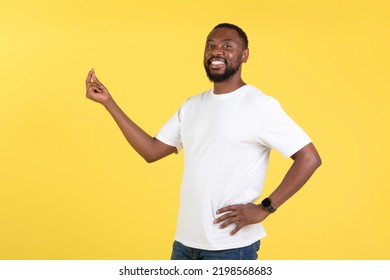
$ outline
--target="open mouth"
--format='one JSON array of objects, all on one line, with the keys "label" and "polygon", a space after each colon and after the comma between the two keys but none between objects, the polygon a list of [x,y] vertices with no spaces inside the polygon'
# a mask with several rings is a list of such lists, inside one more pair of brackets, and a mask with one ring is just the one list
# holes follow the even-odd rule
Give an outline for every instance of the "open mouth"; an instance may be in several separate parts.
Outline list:
[{"label": "open mouth", "polygon": [[208,60],[208,64],[215,68],[220,67],[226,65],[227,62],[226,59],[222,58],[217,58],[213,57]]},{"label": "open mouth", "polygon": [[211,61],[211,64],[214,65],[222,65],[226,63],[223,61],[213,60],[215,61]]}]

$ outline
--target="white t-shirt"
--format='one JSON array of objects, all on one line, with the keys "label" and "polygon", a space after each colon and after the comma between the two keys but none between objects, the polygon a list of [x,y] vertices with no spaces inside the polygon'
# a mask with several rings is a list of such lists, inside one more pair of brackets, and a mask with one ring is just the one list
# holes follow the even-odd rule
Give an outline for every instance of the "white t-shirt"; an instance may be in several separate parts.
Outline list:
[{"label": "white t-shirt", "polygon": [[175,239],[187,246],[200,249],[211,250],[222,250],[247,246],[267,235],[261,224],[255,224],[244,227],[232,237],[229,233],[234,229],[235,223],[221,230],[213,221],[218,217],[216,211],[225,206],[255,202],[260,196],[262,189],[271,148],[275,149],[288,158],[311,141],[307,135],[283,110],[275,99],[264,94],[256,88],[250,85],[246,85],[232,92],[219,95],[210,90],[190,98],[182,105],[178,111],[161,129],[155,137],[168,145],[175,146],[179,152],[184,146],[184,171],[181,188],[177,228]]}]

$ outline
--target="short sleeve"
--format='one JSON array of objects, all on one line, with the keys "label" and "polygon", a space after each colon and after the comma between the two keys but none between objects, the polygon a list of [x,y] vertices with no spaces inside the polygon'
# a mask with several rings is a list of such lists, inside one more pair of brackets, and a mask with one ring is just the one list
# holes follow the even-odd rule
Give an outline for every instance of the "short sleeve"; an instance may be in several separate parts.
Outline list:
[{"label": "short sleeve", "polygon": [[155,138],[164,143],[168,145],[176,147],[177,151],[179,152],[182,148],[182,144],[180,132],[180,110],[177,111],[164,125],[158,132],[155,137]]},{"label": "short sleeve", "polygon": [[302,148],[311,142],[311,140],[304,130],[293,121],[284,111],[277,100],[272,99],[264,109],[260,116],[260,121],[259,142],[268,147],[276,150],[286,157],[290,157]]}]

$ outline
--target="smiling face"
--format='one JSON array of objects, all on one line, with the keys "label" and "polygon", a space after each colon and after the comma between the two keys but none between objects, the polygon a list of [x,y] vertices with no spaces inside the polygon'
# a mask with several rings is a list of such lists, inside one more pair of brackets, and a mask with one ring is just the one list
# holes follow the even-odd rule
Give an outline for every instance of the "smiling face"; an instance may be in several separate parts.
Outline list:
[{"label": "smiling face", "polygon": [[204,54],[204,65],[208,78],[213,82],[223,82],[228,80],[236,75],[240,76],[242,63],[247,61],[249,52],[247,48],[245,48],[243,40],[239,36],[236,30],[228,28],[217,28],[212,30],[207,39]]}]

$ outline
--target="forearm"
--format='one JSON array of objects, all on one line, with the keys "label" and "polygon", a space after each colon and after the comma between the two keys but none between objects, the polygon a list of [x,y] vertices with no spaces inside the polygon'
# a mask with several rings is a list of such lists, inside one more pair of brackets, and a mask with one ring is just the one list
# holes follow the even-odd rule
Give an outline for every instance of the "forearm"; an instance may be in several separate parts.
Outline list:
[{"label": "forearm", "polygon": [[[310,143],[292,156],[294,162],[286,174],[280,185],[276,189],[269,197],[271,199],[273,208],[278,208],[302,187],[321,164],[321,160],[313,144]],[[233,231],[229,234],[234,235],[243,227],[252,224],[259,223],[266,219],[270,214],[270,212],[260,205],[256,205],[252,203],[247,204],[229,205],[218,210],[215,214],[223,214],[213,221],[214,223],[219,224],[222,229],[232,224],[237,224]]]},{"label": "forearm", "polygon": [[122,110],[111,97],[107,102],[103,104],[115,121],[125,137],[129,144],[133,147],[135,151],[139,154],[148,162],[152,162],[157,160],[175,151],[175,147],[164,147],[162,143],[156,139],[152,137],[131,120]]},{"label": "forearm", "polygon": [[153,162],[172,153],[177,152],[176,148],[165,144],[149,135],[138,126],[129,118],[127,116],[115,102],[105,86],[98,80],[93,69],[91,69],[88,74],[86,81],[86,97],[105,106],[118,125],[128,142],[134,149],[137,152],[148,162]]},{"label": "forearm", "polygon": [[292,196],[301,189],[304,184],[308,181],[315,171],[321,164],[321,160],[313,144],[309,144],[300,151],[297,152],[294,156],[294,161],[292,165],[286,174],[279,186],[275,190],[269,197],[272,202],[273,208],[278,208]]}]

